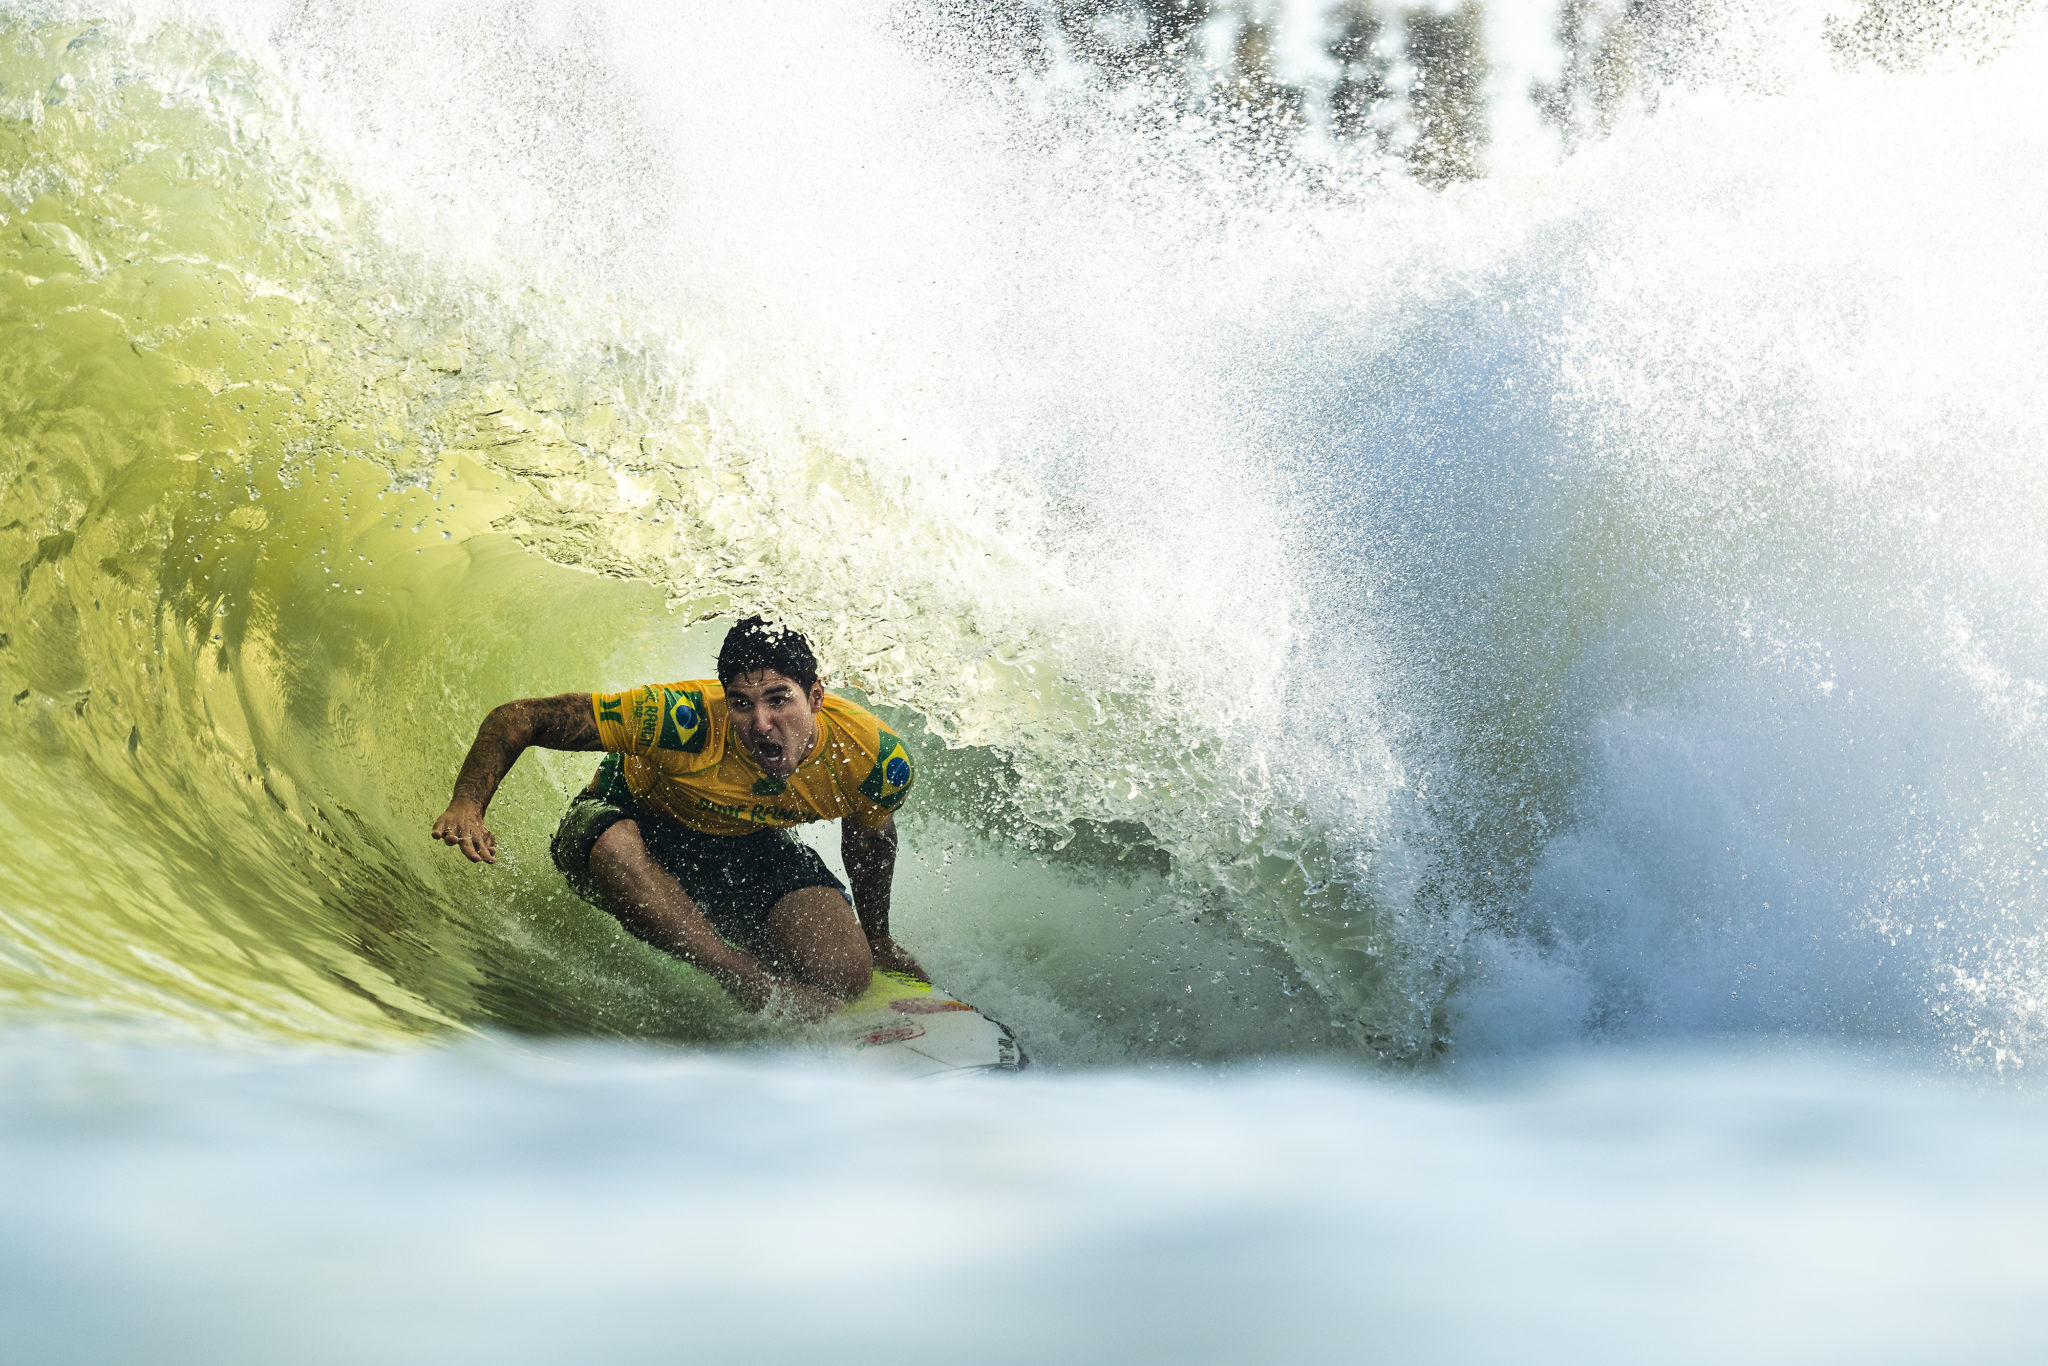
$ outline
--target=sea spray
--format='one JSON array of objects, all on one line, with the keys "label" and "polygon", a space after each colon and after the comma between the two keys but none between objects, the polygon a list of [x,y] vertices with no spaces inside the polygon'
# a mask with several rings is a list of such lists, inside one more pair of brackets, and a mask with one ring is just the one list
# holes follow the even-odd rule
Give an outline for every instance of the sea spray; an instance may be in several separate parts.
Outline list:
[{"label": "sea spray", "polygon": [[2042,661],[2039,424],[2024,400],[2039,363],[2037,27],[1922,65],[1866,60],[1822,10],[1729,7],[1643,68],[1642,97],[1557,166],[1531,156],[1438,192],[1372,164],[1261,155],[1229,127],[879,11],[356,8],[301,6],[251,31],[196,12],[12,22],[7,36],[9,357],[8,556],[21,572],[0,664],[10,703],[8,990],[18,997],[353,1039],[480,1024],[732,1040],[750,1032],[693,979],[623,940],[559,888],[540,851],[577,764],[530,761],[497,812],[519,857],[486,882],[419,836],[481,709],[506,696],[680,676],[705,665],[703,618],[766,607],[811,629],[835,681],[895,710],[930,774],[911,816],[905,916],[947,979],[1072,1060],[1342,1049],[1404,1059],[1462,1058],[1593,1034],[1759,1030],[1907,1039],[1958,1060],[2016,1064],[2037,1041]]}]

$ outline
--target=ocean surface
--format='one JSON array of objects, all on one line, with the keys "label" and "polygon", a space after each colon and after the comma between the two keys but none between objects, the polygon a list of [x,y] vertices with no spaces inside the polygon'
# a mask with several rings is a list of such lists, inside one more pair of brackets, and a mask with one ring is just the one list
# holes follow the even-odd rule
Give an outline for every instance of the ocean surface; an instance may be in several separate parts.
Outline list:
[{"label": "ocean surface", "polygon": [[[0,1356],[32,1363],[634,1360],[2036,1362],[2048,1348],[2048,1114],[2030,1087],[2048,1039],[2048,15],[2024,3],[1674,6],[1594,137],[1561,137],[1529,95],[1564,64],[1550,5],[1488,5],[1484,175],[1439,187],[1310,125],[1282,147],[1220,99],[1198,106],[1080,62],[1027,5],[0,2]],[[805,627],[834,686],[887,715],[919,758],[894,911],[899,935],[947,988],[1013,1026],[1035,1065],[1025,1076],[919,1088],[854,1069],[625,936],[559,884],[545,845],[587,756],[529,755],[492,808],[502,861],[479,869],[425,837],[481,715],[502,699],[704,675],[726,623],[761,609]],[[1308,4],[1259,10],[1283,37],[1322,22]]]}]

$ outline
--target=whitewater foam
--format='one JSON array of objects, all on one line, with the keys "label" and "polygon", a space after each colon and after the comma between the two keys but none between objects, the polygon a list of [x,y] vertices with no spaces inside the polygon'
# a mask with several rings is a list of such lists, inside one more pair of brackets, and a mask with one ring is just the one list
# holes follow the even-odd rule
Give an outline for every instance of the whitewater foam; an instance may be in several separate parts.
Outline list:
[{"label": "whitewater foam", "polygon": [[[1919,32],[1921,62],[1870,63],[1828,6],[1700,17],[1712,42],[1644,48],[1645,95],[1610,136],[1553,165],[1533,124],[1501,110],[1501,175],[1432,194],[1375,165],[1269,157],[1169,103],[1038,65],[926,13],[771,6],[650,18],[610,7],[448,5],[292,8],[223,25],[184,9],[11,25],[8,291],[20,392],[6,534],[27,570],[7,626],[12,848],[13,991],[371,1036],[475,1020],[732,1039],[743,1026],[582,920],[536,858],[492,891],[433,862],[415,836],[478,712],[503,696],[679,675],[704,649],[689,620],[765,607],[810,627],[829,670],[923,735],[928,854],[908,912],[982,1003],[1038,1017],[1082,1058],[1317,1049],[1470,1057],[1586,1035],[1767,1030],[1908,1039],[1951,1058],[2016,1064],[2038,1041],[2042,738],[2041,367],[2039,26]],[[532,845],[577,774],[543,761],[506,793],[507,828]],[[1554,71],[1536,25],[1501,14],[1502,71]],[[134,867],[99,867],[106,829],[146,831]],[[564,1005],[603,981],[623,1005]],[[963,860],[986,890],[958,904]]]}]

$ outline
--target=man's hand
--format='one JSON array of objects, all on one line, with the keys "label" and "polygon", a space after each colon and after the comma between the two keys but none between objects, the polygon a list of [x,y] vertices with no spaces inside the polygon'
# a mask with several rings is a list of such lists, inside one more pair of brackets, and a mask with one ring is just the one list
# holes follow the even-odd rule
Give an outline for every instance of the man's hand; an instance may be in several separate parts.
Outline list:
[{"label": "man's hand", "polygon": [[461,768],[450,805],[432,827],[431,836],[458,848],[473,862],[495,863],[495,838],[483,824],[484,813],[506,774],[526,748],[535,745],[558,750],[593,751],[601,747],[590,693],[572,693],[546,698],[523,699],[497,706],[484,720]]},{"label": "man's hand", "polygon": [[484,825],[482,809],[473,801],[457,797],[433,825],[431,836],[459,849],[472,862],[495,863],[495,837]]},{"label": "man's hand", "polygon": [[906,975],[929,984],[930,976],[912,956],[886,934],[870,941],[869,945],[875,969],[894,972]]}]

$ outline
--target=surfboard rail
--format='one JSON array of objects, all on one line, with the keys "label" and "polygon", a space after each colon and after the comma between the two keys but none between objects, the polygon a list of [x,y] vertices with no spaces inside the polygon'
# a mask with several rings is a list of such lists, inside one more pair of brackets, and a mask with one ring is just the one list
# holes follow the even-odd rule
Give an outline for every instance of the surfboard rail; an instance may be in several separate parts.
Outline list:
[{"label": "surfboard rail", "polygon": [[849,1003],[822,1026],[833,1052],[844,1054],[863,1066],[917,1076],[1020,1072],[1030,1061],[1009,1028],[933,985],[899,972],[876,970],[867,991]]}]

